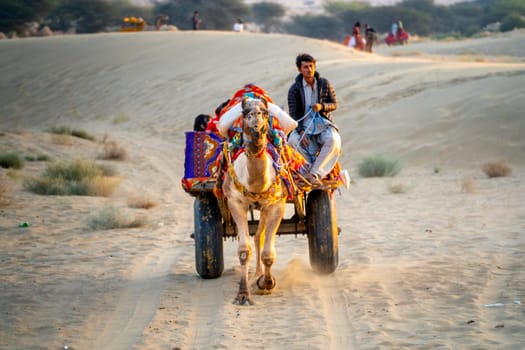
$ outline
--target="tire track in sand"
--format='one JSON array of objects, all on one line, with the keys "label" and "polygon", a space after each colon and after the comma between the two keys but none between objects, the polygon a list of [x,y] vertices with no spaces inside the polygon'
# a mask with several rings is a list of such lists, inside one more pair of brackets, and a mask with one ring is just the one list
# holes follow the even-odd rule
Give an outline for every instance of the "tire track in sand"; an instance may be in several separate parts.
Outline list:
[{"label": "tire track in sand", "polygon": [[333,274],[326,276],[321,276],[313,274],[322,308],[322,314],[326,324],[328,343],[325,349],[332,350],[340,350],[357,349],[355,342],[355,330],[349,315],[350,304],[347,295],[345,291],[348,285],[343,283],[343,279],[337,275],[342,272],[336,270]]},{"label": "tire track in sand", "polygon": [[[130,268],[131,277],[118,296],[118,303],[110,313],[108,318],[104,319],[101,334],[95,339],[93,349],[130,349],[142,335],[154,316],[169,277],[170,270],[181,253],[176,249],[173,240],[160,240],[156,245],[147,247],[151,250]],[[174,236],[178,233],[186,233],[189,229],[181,212],[175,210],[174,198],[179,184],[178,175],[174,173],[169,161],[172,157],[165,150],[169,148],[156,145],[138,145],[134,142],[133,137],[120,135],[119,139],[125,139],[125,142],[134,153],[134,160],[140,159],[140,164],[143,168],[148,169],[147,174],[140,174],[156,182],[151,188],[160,191],[161,207],[158,213],[177,228],[161,226],[151,232],[152,237],[165,237]],[[128,175],[131,179],[142,183],[143,179],[134,179],[139,174],[133,168]],[[181,221],[183,225],[176,225]],[[173,228],[174,232],[170,232]]]},{"label": "tire track in sand", "polygon": [[175,253],[169,254],[174,249],[162,249],[162,252],[157,250],[149,254],[141,263],[139,269],[134,275],[132,279],[125,287],[119,296],[118,303],[107,320],[105,321],[103,331],[95,341],[93,348],[110,350],[115,349],[130,349],[135,342],[142,334],[144,329],[149,323],[154,314],[166,281],[168,272],[171,265],[175,258]]}]

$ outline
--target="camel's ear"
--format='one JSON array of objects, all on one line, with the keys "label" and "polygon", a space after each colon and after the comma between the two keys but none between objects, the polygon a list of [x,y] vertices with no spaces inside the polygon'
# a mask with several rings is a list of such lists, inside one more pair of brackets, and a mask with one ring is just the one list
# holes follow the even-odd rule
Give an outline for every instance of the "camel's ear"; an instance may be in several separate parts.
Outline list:
[{"label": "camel's ear", "polygon": [[266,110],[267,108],[268,110],[268,104],[267,100],[263,97],[261,97],[260,100],[263,104]]},{"label": "camel's ear", "polygon": [[246,103],[247,102],[249,98],[250,97],[247,96],[243,97],[242,102],[242,108],[244,111]]}]

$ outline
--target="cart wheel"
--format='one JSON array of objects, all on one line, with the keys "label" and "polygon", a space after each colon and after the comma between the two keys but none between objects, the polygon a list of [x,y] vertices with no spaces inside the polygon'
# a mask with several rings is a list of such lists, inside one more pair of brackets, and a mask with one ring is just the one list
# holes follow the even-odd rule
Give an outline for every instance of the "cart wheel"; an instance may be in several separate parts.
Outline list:
[{"label": "cart wheel", "polygon": [[223,231],[220,210],[214,195],[210,193],[205,193],[195,198],[194,204],[194,225],[195,255],[196,269],[199,275],[205,279],[218,278],[222,273],[224,268],[223,247]]},{"label": "cart wheel", "polygon": [[306,218],[308,234],[308,240],[310,264],[314,271],[324,274],[329,274],[335,271],[338,265],[338,232],[335,205],[328,192],[320,190],[313,190],[308,196],[306,206]]}]

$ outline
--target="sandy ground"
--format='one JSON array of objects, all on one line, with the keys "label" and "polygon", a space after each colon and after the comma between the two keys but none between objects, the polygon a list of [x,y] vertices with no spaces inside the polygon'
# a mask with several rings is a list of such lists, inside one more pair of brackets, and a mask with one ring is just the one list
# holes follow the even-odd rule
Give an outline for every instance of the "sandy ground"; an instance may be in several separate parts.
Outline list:
[{"label": "sandy ground", "polygon": [[[122,182],[112,197],[37,196],[22,189],[23,178],[41,173],[49,162],[27,162],[22,170],[0,169],[0,179],[7,187],[0,209],[0,349],[10,349],[151,349],[522,349],[525,342],[525,261],[522,256],[525,249],[525,45],[525,32],[519,31],[488,38],[445,43],[427,42],[394,48],[378,46],[375,54],[358,53],[335,43],[292,36],[217,32],[181,32],[91,35],[0,41],[0,153],[15,151],[27,155],[47,154],[54,160],[99,159],[104,135],[124,146],[129,156],[126,161],[103,161],[117,168]],[[253,307],[233,306],[239,275],[235,241],[225,241],[225,271],[219,279],[203,280],[194,272],[193,199],[180,188],[184,161],[184,131],[191,129],[194,115],[213,112],[214,108],[247,82],[261,85],[277,103],[286,107],[286,92],[297,72],[293,62],[297,53],[307,51],[318,59],[318,71],[335,85],[340,104],[335,116],[343,137],[342,167],[349,170],[354,185],[335,194],[339,228],[339,268],[329,276],[318,276],[310,270],[306,236],[284,236],[277,238],[276,289],[271,295],[256,295]],[[149,223],[143,228],[93,231],[86,228],[86,218],[109,204],[131,215],[145,215]],[[381,154],[402,161],[403,171],[394,178],[359,178],[356,168],[359,161],[370,154]],[[59,142],[46,129],[63,125],[84,130],[98,138],[94,142],[73,137]],[[513,169],[512,176],[489,179],[481,170],[482,163],[503,158]],[[150,210],[128,208],[128,199],[136,195],[150,197],[158,204]],[[401,185],[403,193],[393,194],[388,188]]]}]

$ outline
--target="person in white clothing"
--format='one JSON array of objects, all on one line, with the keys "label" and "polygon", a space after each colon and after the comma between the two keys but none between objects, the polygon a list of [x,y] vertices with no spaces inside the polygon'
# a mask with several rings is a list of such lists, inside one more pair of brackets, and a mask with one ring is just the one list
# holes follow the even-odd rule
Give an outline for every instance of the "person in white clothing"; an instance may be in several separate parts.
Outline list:
[{"label": "person in white clothing", "polygon": [[241,19],[238,19],[236,23],[234,23],[233,28],[234,31],[237,32],[242,32],[244,29],[244,25]]}]

